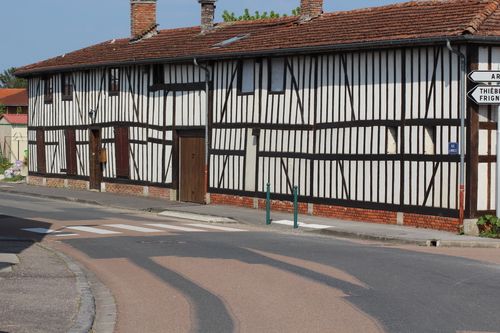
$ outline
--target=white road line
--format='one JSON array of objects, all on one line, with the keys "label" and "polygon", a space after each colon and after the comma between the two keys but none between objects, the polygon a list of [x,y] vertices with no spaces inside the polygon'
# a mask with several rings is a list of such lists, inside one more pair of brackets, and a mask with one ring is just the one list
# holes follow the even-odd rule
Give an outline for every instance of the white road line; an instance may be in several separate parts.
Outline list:
[{"label": "white road line", "polygon": [[171,225],[165,224],[158,224],[152,223],[154,224],[145,224],[147,225],[162,228],[177,230],[181,231],[192,232],[204,232],[208,230],[197,229],[195,228],[190,228],[178,226]]},{"label": "white road line", "polygon": [[21,229],[21,230],[38,233],[41,234],[46,234],[59,233],[62,231],[48,229],[44,228],[25,228]]},{"label": "white road line", "polygon": [[[334,226],[327,225],[313,224],[309,224],[301,222],[299,222],[296,224],[300,227],[304,227],[318,229],[330,228],[334,228]],[[285,220],[280,220],[276,221],[272,221],[271,225],[272,224],[279,224],[293,226],[294,224],[294,222],[293,221]]]},{"label": "white road line", "polygon": [[65,228],[76,230],[92,233],[99,234],[120,234],[121,232],[112,231],[108,230],[100,229],[92,227],[80,226],[69,226]]},{"label": "white road line", "polygon": [[122,224],[107,224],[105,226],[134,231],[142,232],[146,233],[157,232],[165,232],[162,230],[154,229],[135,226]]},{"label": "white road line", "polygon": [[220,230],[227,231],[247,231],[242,229],[233,228],[218,226],[202,224],[194,224],[188,223],[190,224],[185,224],[187,225],[200,227],[205,228]]}]

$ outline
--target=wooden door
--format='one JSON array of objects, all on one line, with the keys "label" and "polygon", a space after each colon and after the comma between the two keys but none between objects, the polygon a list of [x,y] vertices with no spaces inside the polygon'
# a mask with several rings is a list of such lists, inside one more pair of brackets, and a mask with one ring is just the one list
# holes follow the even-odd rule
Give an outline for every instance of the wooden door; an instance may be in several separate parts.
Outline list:
[{"label": "wooden door", "polygon": [[100,130],[90,130],[90,143],[89,141],[90,149],[90,183],[89,185],[90,189],[99,190],[103,177],[101,165],[99,158],[99,152],[101,145]]},{"label": "wooden door", "polygon": [[201,137],[180,137],[180,166],[179,170],[180,176],[180,192],[179,196],[181,201],[204,203],[205,192],[204,189],[204,175],[205,153],[205,139]]}]

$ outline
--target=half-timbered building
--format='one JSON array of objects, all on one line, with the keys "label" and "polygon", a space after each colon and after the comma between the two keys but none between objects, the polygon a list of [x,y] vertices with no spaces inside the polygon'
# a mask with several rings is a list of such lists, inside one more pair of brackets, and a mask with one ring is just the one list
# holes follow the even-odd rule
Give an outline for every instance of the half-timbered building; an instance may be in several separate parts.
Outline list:
[{"label": "half-timbered building", "polygon": [[[344,12],[323,13],[323,0],[300,0],[301,15],[253,21],[214,23],[215,0],[201,0],[201,26],[158,31],[156,20],[156,0],[131,0],[131,37],[106,42],[20,68],[15,75],[29,79],[29,184],[72,187],[102,191],[130,193],[211,204],[227,204],[264,208],[266,189],[269,183],[273,209],[290,210],[294,185],[299,187],[299,212],[345,219],[406,225],[457,231],[463,219],[472,219],[495,209],[495,152],[496,108],[477,105],[461,94],[461,87],[472,88],[474,84],[466,79],[466,72],[477,69],[496,70],[500,64],[500,0],[476,0],[418,1]],[[456,154],[448,148],[452,142],[464,148],[465,154]]]}]

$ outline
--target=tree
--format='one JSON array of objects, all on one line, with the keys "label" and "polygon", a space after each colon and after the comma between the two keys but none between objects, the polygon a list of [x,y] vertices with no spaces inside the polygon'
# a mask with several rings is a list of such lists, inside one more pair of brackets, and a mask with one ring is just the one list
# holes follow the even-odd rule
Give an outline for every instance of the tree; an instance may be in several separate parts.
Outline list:
[{"label": "tree", "polygon": [[8,88],[12,89],[15,88],[19,89],[23,89],[27,88],[27,80],[20,78],[15,77],[13,74],[15,72],[16,68],[13,67],[7,70],[4,70],[3,74],[0,74],[0,88]]},{"label": "tree", "polygon": [[0,101],[0,115],[1,117],[4,113],[5,115],[6,110],[6,106],[2,103]]},{"label": "tree", "polygon": [[[245,8],[245,14],[241,16],[237,17],[236,17],[234,13],[230,13],[226,10],[224,10],[222,17],[224,21],[225,22],[238,21],[251,20],[255,20],[273,18],[277,18],[281,16],[281,15],[272,11],[270,13],[266,12],[264,12],[261,16],[258,10],[257,12],[256,10],[255,15],[250,15],[249,10]],[[295,8],[297,9],[292,10],[292,15],[299,15],[300,13],[300,7]],[[288,15],[284,14],[282,16],[285,17]]]}]

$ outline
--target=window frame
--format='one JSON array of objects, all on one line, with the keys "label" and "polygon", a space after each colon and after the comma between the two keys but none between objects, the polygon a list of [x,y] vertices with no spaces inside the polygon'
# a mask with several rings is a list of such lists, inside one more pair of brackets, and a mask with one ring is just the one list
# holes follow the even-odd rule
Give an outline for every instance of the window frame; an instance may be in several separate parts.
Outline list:
[{"label": "window frame", "polygon": [[164,84],[165,82],[165,71],[164,64],[153,64],[152,68],[153,84]]},{"label": "window frame", "polygon": [[[255,64],[256,64],[254,59],[244,59],[238,61],[238,71],[237,90],[239,95],[253,95],[255,92]],[[243,84],[248,81],[251,76],[251,84]],[[251,89],[245,90],[247,87],[251,87]],[[250,66],[246,66],[247,63]]]},{"label": "window frame", "polygon": [[53,77],[52,75],[48,75],[48,76],[43,77],[44,91],[44,103],[49,104],[51,104],[53,101]]},{"label": "window frame", "polygon": [[[286,82],[286,58],[284,57],[279,57],[275,58],[269,58],[268,65],[268,90],[270,94],[282,94],[285,92]],[[273,83],[273,80],[276,69],[277,68],[276,63],[279,60],[283,60],[282,67],[280,65],[280,68],[282,77],[281,86],[280,90],[274,89],[275,87],[275,83]],[[276,74],[280,74],[281,73],[276,73]]]},{"label": "window frame", "polygon": [[61,76],[61,97],[63,101],[72,101],[73,99],[73,93],[74,89],[73,78],[71,73],[62,73]]},{"label": "window frame", "polygon": [[115,96],[119,95],[120,89],[120,68],[118,67],[111,67],[113,68],[109,68],[108,75],[108,92],[109,96]]}]

